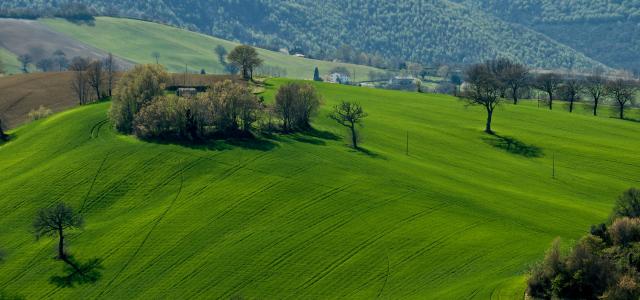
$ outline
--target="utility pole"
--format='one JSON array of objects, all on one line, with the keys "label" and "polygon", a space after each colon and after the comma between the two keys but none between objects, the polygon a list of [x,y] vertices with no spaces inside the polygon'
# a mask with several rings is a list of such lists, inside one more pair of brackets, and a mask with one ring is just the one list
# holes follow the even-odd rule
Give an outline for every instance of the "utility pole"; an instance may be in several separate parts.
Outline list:
[{"label": "utility pole", "polygon": [[407,131],[406,136],[406,154],[408,157],[409,153],[409,131]]},{"label": "utility pole", "polygon": [[552,178],[555,179],[555,172],[556,174],[555,165],[555,151],[553,154],[552,171]]}]

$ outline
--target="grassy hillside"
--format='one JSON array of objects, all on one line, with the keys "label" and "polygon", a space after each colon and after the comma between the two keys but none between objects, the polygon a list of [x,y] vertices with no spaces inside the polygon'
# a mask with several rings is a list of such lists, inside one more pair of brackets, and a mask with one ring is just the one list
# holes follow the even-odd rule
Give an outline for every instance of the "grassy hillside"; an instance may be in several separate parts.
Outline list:
[{"label": "grassy hillside", "polygon": [[0,48],[0,60],[2,61],[5,73],[8,74],[18,74],[22,72],[20,68],[20,64],[17,59],[17,56],[9,51],[1,47]]},{"label": "grassy hillside", "polygon": [[[605,220],[616,196],[624,189],[639,183],[638,123],[537,109],[531,105],[505,106],[495,113],[495,127],[499,134],[519,139],[533,158],[497,149],[482,131],[484,114],[479,107],[468,108],[451,97],[318,84],[326,104],[314,123],[318,133],[286,136],[254,143],[218,143],[202,148],[148,143],[114,133],[105,122],[109,102],[82,107],[13,130],[16,139],[0,148],[0,246],[8,253],[0,275],[0,289],[32,298],[228,298],[235,295],[251,298],[428,298],[435,299],[492,298],[513,299],[522,297],[525,270],[540,257],[556,235],[570,241],[579,237],[590,224]],[[70,237],[70,250],[82,259],[97,257],[103,259],[103,278],[95,285],[62,290],[48,283],[48,277],[61,271],[61,264],[53,260],[55,241],[47,238],[36,241],[29,230],[36,209],[63,199],[83,212],[87,226]],[[341,99],[359,100],[370,114],[364,129],[366,153],[351,151],[340,137],[344,132],[325,117],[329,107]],[[279,81],[274,81],[264,97],[271,100]],[[405,155],[406,131],[410,131],[410,154]],[[557,178],[551,178],[553,156],[556,160]]]},{"label": "grassy hillside", "polygon": [[[111,52],[122,58],[139,63],[156,63],[151,53],[156,50],[161,54],[160,62],[168,67],[172,71],[180,72],[185,70],[185,63],[191,71],[199,71],[204,68],[208,73],[224,73],[224,68],[219,62],[214,50],[216,46],[221,45],[230,51],[239,44],[209,36],[155,23],[128,19],[100,17],[96,19],[95,26],[79,25],[60,19],[46,19],[41,21],[54,29],[92,46]],[[299,58],[267,50],[259,50],[259,54],[267,66],[276,66],[286,69],[288,78],[312,79],[314,68],[318,66],[322,74],[327,74],[334,66],[344,66],[356,72],[356,80],[367,80],[369,72],[378,69],[362,66]]]}]

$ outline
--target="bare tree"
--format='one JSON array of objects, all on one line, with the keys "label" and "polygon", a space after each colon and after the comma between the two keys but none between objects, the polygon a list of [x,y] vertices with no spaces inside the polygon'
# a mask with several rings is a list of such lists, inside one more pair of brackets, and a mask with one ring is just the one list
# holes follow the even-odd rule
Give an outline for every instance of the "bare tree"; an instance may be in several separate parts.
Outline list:
[{"label": "bare tree", "polygon": [[588,93],[591,98],[593,102],[593,115],[597,117],[597,111],[600,103],[606,95],[607,90],[606,89],[606,81],[604,77],[598,73],[597,73],[587,77],[584,90]]},{"label": "bare tree", "polygon": [[103,64],[106,78],[105,78],[107,86],[106,85],[107,91],[107,93],[108,97],[112,97],[112,92],[114,87],[115,81],[115,77],[117,70],[118,72],[118,67],[117,63],[114,59],[112,53],[109,53],[107,57],[104,59]]},{"label": "bare tree", "polygon": [[358,149],[358,135],[356,130],[356,126],[360,124],[364,118],[368,116],[364,111],[362,107],[357,103],[342,101],[340,104],[335,106],[332,112],[329,117],[337,122],[341,125],[346,127],[350,130],[352,145],[355,149]]},{"label": "bare tree", "polygon": [[562,78],[558,74],[552,73],[544,73],[538,75],[534,80],[534,84],[536,88],[545,92],[548,96],[548,101],[549,109],[552,110],[553,108],[553,100],[556,92],[562,81]]},{"label": "bare tree", "polygon": [[80,105],[88,104],[89,98],[89,92],[90,88],[89,79],[87,75],[87,70],[89,66],[88,60],[80,57],[74,57],[68,69],[73,72],[72,88],[78,99]]},{"label": "bare tree", "polygon": [[627,106],[632,103],[635,95],[635,89],[633,81],[622,79],[610,80],[612,81],[607,82],[606,87],[607,92],[610,97],[615,101],[615,105],[618,109],[619,113],[619,118],[624,120],[624,111]]},{"label": "bare tree", "polygon": [[54,70],[55,63],[54,63],[53,59],[49,58],[44,58],[36,62],[36,67],[42,71],[44,72],[48,72]]},{"label": "bare tree", "polygon": [[519,95],[520,92],[527,87],[529,74],[529,69],[524,65],[517,63],[513,62],[504,69],[501,77],[503,81],[503,83],[507,88],[512,99],[514,104],[517,104]]},{"label": "bare tree", "polygon": [[569,112],[573,112],[576,101],[577,103],[580,99],[580,94],[583,88],[583,82],[578,76],[574,75],[567,75],[564,79],[561,87],[560,88],[560,93],[564,101],[567,101],[569,104]]},{"label": "bare tree", "polygon": [[94,90],[96,95],[96,99],[101,99],[102,97],[101,90],[102,84],[103,86],[104,78],[103,65],[101,61],[95,60],[90,63],[87,67],[86,76],[89,84]]},{"label": "bare tree", "polygon": [[283,120],[283,131],[302,130],[310,129],[310,119],[318,110],[320,103],[320,96],[311,84],[303,83],[291,82],[280,87],[276,96],[275,108]]},{"label": "bare tree", "polygon": [[157,51],[153,51],[155,52],[151,52],[153,53],[151,54],[154,59],[155,59],[157,65],[158,63],[159,65],[160,53]]},{"label": "bare tree", "polygon": [[465,99],[470,105],[478,105],[482,106],[486,109],[487,115],[485,131],[486,133],[493,134],[491,126],[493,113],[495,109],[501,102],[501,94],[504,90],[504,86],[491,70],[491,61],[479,64],[475,64],[469,67],[465,72],[466,81],[468,85],[461,94],[461,98]]},{"label": "bare tree", "polygon": [[21,68],[24,73],[29,73],[28,68],[29,65],[32,64],[33,60],[33,57],[29,54],[23,54],[17,57],[18,60],[21,64],[22,67]]},{"label": "bare tree", "polygon": [[62,260],[67,260],[67,254],[65,251],[65,229],[81,228],[83,224],[83,220],[81,216],[75,213],[72,208],[64,203],[59,203],[52,207],[41,209],[37,214],[33,224],[35,232],[36,238],[40,238],[44,236],[58,236],[58,258]]},{"label": "bare tree", "polygon": [[53,57],[52,59],[54,63],[58,68],[58,72],[59,70],[60,72],[64,70],[68,67],[69,63],[65,53],[61,50],[57,50],[53,53]]}]

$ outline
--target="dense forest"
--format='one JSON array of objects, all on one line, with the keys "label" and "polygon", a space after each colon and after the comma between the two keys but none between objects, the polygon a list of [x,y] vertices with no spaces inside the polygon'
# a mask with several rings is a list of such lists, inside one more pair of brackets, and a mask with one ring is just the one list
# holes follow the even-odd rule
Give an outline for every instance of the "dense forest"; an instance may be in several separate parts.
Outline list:
[{"label": "dense forest", "polygon": [[[482,1],[478,0],[434,1],[407,0],[393,3],[381,0],[324,1],[302,0],[143,0],[83,1],[97,14],[147,19],[175,25],[225,38],[276,50],[283,48],[321,59],[334,59],[383,67],[396,67],[399,63],[407,61],[425,64],[454,63],[469,63],[497,57],[508,57],[537,67],[594,68],[602,63],[615,67],[640,67],[629,62],[638,58],[640,41],[638,22],[640,11],[640,1],[571,1],[567,3],[547,0],[500,0]],[[7,0],[0,3],[0,15],[10,15],[11,10],[28,8],[44,11],[48,8],[61,6],[69,1],[58,0],[26,1],[22,0]],[[608,26],[600,26],[598,22],[605,22]]]},{"label": "dense forest", "polygon": [[613,67],[631,69],[640,72],[640,0],[603,1],[583,0],[562,1],[544,0],[455,0],[461,3],[478,9],[500,18],[505,21],[529,27],[581,52],[590,57]]}]

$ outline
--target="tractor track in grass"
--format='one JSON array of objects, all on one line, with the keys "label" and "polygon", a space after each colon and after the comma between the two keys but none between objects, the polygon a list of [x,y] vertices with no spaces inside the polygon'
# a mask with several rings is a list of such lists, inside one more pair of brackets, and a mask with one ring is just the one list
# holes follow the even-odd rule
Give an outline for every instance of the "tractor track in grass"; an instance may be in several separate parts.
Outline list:
[{"label": "tractor track in grass", "polygon": [[[206,224],[201,226],[194,229],[190,232],[181,237],[179,241],[175,242],[173,247],[164,251],[149,262],[140,272],[143,273],[147,270],[154,265],[168,253],[177,250],[179,246],[184,245],[184,242],[190,240],[191,236],[208,228],[215,222],[225,215],[237,205],[235,205],[230,209],[228,209],[225,213],[219,214]],[[276,182],[271,182],[265,185],[257,190],[252,192],[248,195],[244,196],[244,199],[239,202],[243,202],[247,200],[260,193],[270,189],[278,185],[281,181]],[[186,261],[191,258],[192,255],[183,259],[175,262],[167,269],[163,273],[169,272],[169,268],[172,268],[180,262]],[[208,248],[209,244],[202,246],[202,248]],[[270,205],[273,203],[269,203],[266,205]]]},{"label": "tractor track in grass", "polygon": [[[283,263],[294,253],[301,252],[310,247],[314,242],[320,238],[336,231],[355,219],[361,219],[360,215],[379,208],[383,207],[389,203],[403,198],[414,192],[410,191],[409,192],[390,197],[374,206],[368,207],[361,211],[350,210],[352,218],[339,218],[340,221],[329,226],[328,228],[309,237],[282,253],[265,266],[264,270],[245,280],[237,284],[223,293],[221,297],[227,297],[232,295],[240,289],[252,282],[257,278],[274,271],[279,270]],[[329,216],[313,222],[314,225],[310,226],[305,230],[293,233],[276,240],[264,248],[271,248],[276,246],[283,242],[303,233],[318,225],[326,222],[334,214]],[[213,285],[209,282],[204,289],[210,289]],[[282,227],[288,227],[289,222]],[[205,292],[201,290],[198,293]],[[339,189],[343,186],[334,189]]]},{"label": "tractor track in grass", "polygon": [[101,127],[109,121],[109,119],[105,119],[103,120],[102,120],[93,125],[90,132],[90,139],[95,139],[99,137],[99,134]]},{"label": "tractor track in grass", "polygon": [[32,257],[29,261],[16,276],[12,277],[0,285],[0,287],[4,287],[11,282],[15,282],[21,279],[26,273],[30,271],[32,267],[36,265],[36,262],[40,259],[39,254],[45,250],[41,249],[37,251],[36,255]]},{"label": "tractor track in grass", "polygon": [[341,256],[311,278],[297,288],[297,290],[305,290],[311,287],[341,266],[350,259],[360,253],[364,249],[374,244],[388,234],[418,219],[435,212],[452,204],[445,203],[434,208],[429,208],[405,218],[402,220],[363,241]]},{"label": "tractor track in grass", "polygon": [[[385,229],[361,243],[334,262],[320,273],[317,274],[305,283],[304,288],[308,288],[312,286],[354,256],[358,254],[359,251],[365,249],[385,236],[421,218],[453,205],[452,203],[445,202],[437,206],[428,208],[410,216],[405,218],[394,224],[389,226]],[[386,282],[391,273],[384,273],[384,278],[382,290],[386,286]],[[368,280],[363,286],[369,286],[372,280]],[[372,279],[378,279],[382,276],[378,275]],[[367,222],[361,219],[363,222],[368,223]],[[397,199],[403,198],[402,196]]]},{"label": "tractor track in grass", "polygon": [[102,171],[106,161],[111,153],[107,153],[103,159],[92,180],[89,188],[84,198],[81,206],[79,210],[80,215],[84,210],[87,200],[92,192],[98,177],[99,177]]},{"label": "tractor track in grass", "polygon": [[[174,247],[170,249],[164,251],[153,259],[142,268],[140,272],[143,273],[151,267],[153,266],[168,253],[177,249],[180,245],[184,245],[183,241],[189,241],[188,237],[209,227],[209,226],[223,217],[234,209],[241,204],[252,198],[256,195],[260,193],[264,192],[276,186],[283,181],[278,181],[276,182],[270,182],[262,187],[242,197],[238,202],[227,209],[223,212],[212,218],[212,221],[204,225],[193,230],[189,233],[183,236],[178,242],[174,243]],[[177,262],[174,262],[170,267],[176,266]],[[182,260],[183,261],[187,260],[191,257],[187,257]],[[130,275],[126,278],[128,278],[134,275]]]},{"label": "tractor track in grass", "polygon": [[384,277],[384,281],[382,286],[378,292],[376,296],[376,299],[378,299],[382,296],[382,292],[383,293],[388,281],[388,279],[390,276],[390,263],[388,254],[386,254],[387,268],[386,273]]},{"label": "tractor track in grass", "polygon": [[93,203],[97,203],[99,202],[112,192],[115,191],[123,185],[131,180],[131,179],[136,173],[140,173],[146,171],[147,167],[152,166],[157,159],[162,157],[165,153],[159,153],[146,160],[139,166],[127,172],[126,174],[119,176],[120,180],[112,184],[95,197],[96,198],[91,200],[86,203],[89,208]]},{"label": "tractor track in grass", "polygon": [[406,257],[395,265],[398,266],[408,262],[424,254],[454,236],[465,232],[484,224],[490,223],[496,221],[495,219],[490,219],[488,220],[483,220],[474,222],[457,230],[455,230],[447,234],[442,235],[424,247]]},{"label": "tractor track in grass", "polygon": [[109,288],[113,283],[122,273],[129,265],[137,255],[144,246],[147,241],[155,229],[163,219],[172,207],[179,197],[182,191],[183,186],[184,182],[184,172],[182,174],[179,187],[176,195],[171,202],[163,212],[153,221],[153,225],[139,245],[130,257],[116,274],[112,278],[107,284],[104,289],[100,292],[96,298],[100,298]]}]

